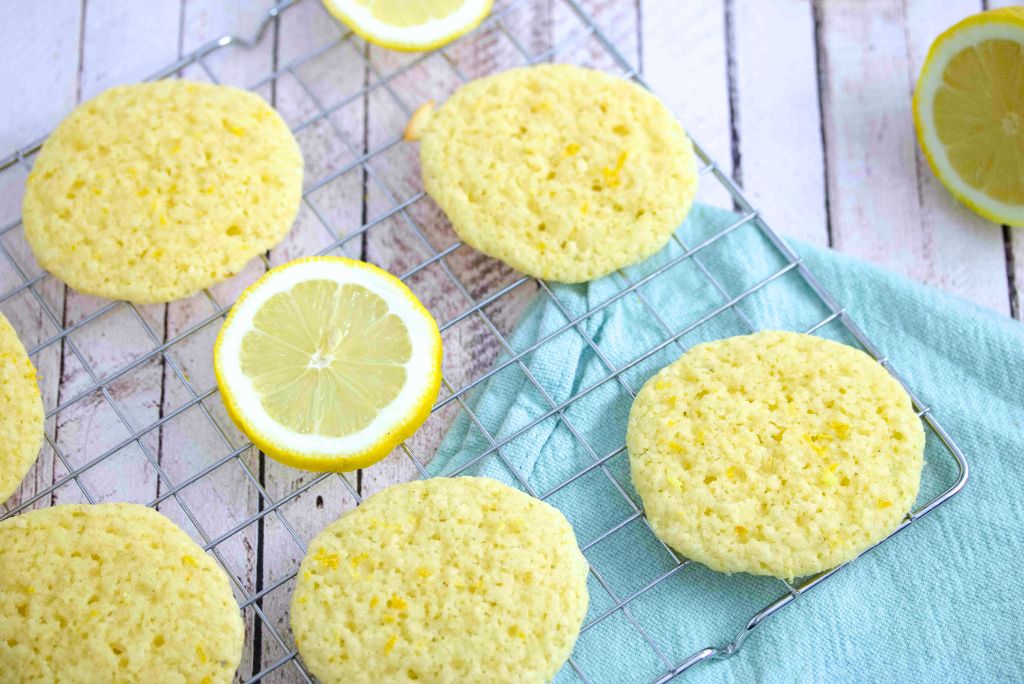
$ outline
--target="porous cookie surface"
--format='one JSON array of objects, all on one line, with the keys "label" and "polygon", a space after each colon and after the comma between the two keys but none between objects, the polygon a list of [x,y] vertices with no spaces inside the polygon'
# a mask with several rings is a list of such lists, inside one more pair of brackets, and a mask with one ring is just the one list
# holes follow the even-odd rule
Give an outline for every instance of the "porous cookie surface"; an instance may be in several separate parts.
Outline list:
[{"label": "porous cookie surface", "polygon": [[376,494],[323,530],[312,542],[301,565],[291,608],[291,625],[303,661],[322,682],[539,682],[549,680],[570,655],[587,609],[587,565],[566,519],[555,508],[488,478],[436,478],[397,485]]},{"label": "porous cookie surface", "polygon": [[421,161],[425,188],[448,216],[460,237],[472,246],[532,276],[564,282],[585,282],[644,259],[660,249],[687,215],[696,190],[697,174],[693,148],[683,129],[661,101],[636,84],[596,71],[568,65],[540,65],[515,69],[468,83],[432,114],[421,135]]},{"label": "porous cookie surface", "polygon": [[216,682],[231,682],[240,659],[245,629],[226,574],[185,533],[157,511],[135,504],[60,505],[19,515],[0,522],[0,668],[5,682]]},{"label": "porous cookie surface", "polygon": [[770,331],[698,345],[651,378],[636,397],[629,418],[627,441],[633,480],[654,531],[677,551],[716,570],[792,578],[828,569],[851,559],[889,534],[909,511],[917,495],[923,463],[924,432],[905,389],[866,353],[833,341],[802,334]]},{"label": "porous cookie surface", "polygon": [[140,302],[162,302],[184,297],[236,273],[249,260],[278,243],[289,230],[297,212],[301,194],[302,158],[298,146],[281,117],[260,96],[232,87],[177,80],[114,87],[75,109],[46,140],[29,177],[23,207],[24,234],[41,265],[76,289],[91,294]]},{"label": "porous cookie surface", "polygon": [[37,457],[43,440],[44,412],[35,369],[24,348],[6,317],[0,312],[0,503],[6,501],[17,488]]}]

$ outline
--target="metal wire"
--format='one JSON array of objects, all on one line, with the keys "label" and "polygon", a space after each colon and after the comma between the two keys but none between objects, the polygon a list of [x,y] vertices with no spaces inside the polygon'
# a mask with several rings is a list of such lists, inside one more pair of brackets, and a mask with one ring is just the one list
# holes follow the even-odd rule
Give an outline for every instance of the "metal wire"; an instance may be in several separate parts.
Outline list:
[{"label": "metal wire", "polygon": [[[647,526],[646,517],[608,468],[611,460],[625,453],[625,444],[599,455],[567,414],[568,407],[611,381],[632,397],[636,394],[624,374],[672,345],[685,352],[682,338],[729,311],[751,332],[756,328],[741,308],[745,300],[787,274],[797,275],[829,313],[804,331],[812,334],[831,324],[839,325],[903,382],[847,313],[823,288],[795,253],[764,223],[740,189],[695,145],[703,165],[700,175],[713,177],[729,194],[742,216],[734,223],[691,247],[675,236],[680,253],[640,279],[619,271],[623,289],[574,317],[546,283],[521,276],[479,300],[448,261],[463,245],[458,241],[436,250],[410,210],[425,197],[421,189],[402,200],[375,166],[380,157],[403,143],[400,133],[371,148],[351,140],[332,117],[346,107],[381,92],[407,117],[412,113],[393,85],[435,53],[422,54],[385,74],[363,50],[351,46],[357,39],[347,32],[281,64],[249,86],[254,89],[274,84],[283,76],[293,80],[314,105],[315,113],[291,127],[296,134],[324,121],[346,149],[350,160],[305,185],[303,202],[331,239],[317,254],[340,251],[388,221],[397,220],[408,230],[416,249],[428,256],[398,276],[406,281],[432,267],[439,269],[465,305],[440,325],[442,333],[472,319],[496,339],[503,355],[489,370],[457,386],[444,376],[445,394],[433,405],[434,414],[454,401],[486,440],[487,447],[445,475],[455,476],[490,458],[498,458],[526,492],[547,500],[589,474],[600,472],[629,510],[623,519],[583,543],[585,553],[638,521]],[[66,473],[0,515],[0,520],[26,510],[73,483],[89,503],[98,499],[83,479],[89,471],[135,444],[156,474],[159,488],[149,507],[175,501],[233,581],[243,611],[251,611],[261,630],[283,652],[246,680],[254,683],[290,665],[299,680],[312,681],[289,638],[262,609],[263,599],[283,589],[295,577],[297,567],[250,593],[218,546],[272,515],[303,555],[307,545],[285,514],[286,505],[329,480],[336,480],[357,505],[362,501],[357,488],[342,474],[320,474],[274,500],[244,458],[252,444],[235,445],[207,403],[216,400],[217,389],[198,390],[174,355],[175,347],[224,319],[230,307],[205,290],[210,312],[170,338],[158,333],[133,304],[110,302],[68,325],[40,292],[46,273],[29,274],[3,242],[21,226],[20,218],[0,227],[0,274],[5,262],[19,282],[0,293],[0,307],[28,296],[54,331],[28,351],[32,357],[52,348],[71,355],[88,376],[87,386],[46,410],[48,420],[97,394],[119,420],[128,436],[76,466],[49,430],[45,440]],[[701,661],[736,654],[750,633],[770,616],[840,571],[841,567],[802,580],[795,586],[781,580],[780,596],[753,615],[730,642],[703,648],[675,663],[630,609],[632,603],[689,565],[659,540],[672,566],[622,597],[592,563],[591,573],[612,604],[586,621],[581,634],[620,613],[661,665],[657,683],[667,682]],[[486,19],[480,28],[439,52],[459,81],[468,80],[451,50],[485,31],[494,31],[509,43],[525,65],[549,60],[592,40],[622,75],[646,86],[641,76],[576,0],[558,0],[579,22],[568,36],[533,55],[506,24],[529,0],[513,0]],[[556,420],[579,444],[591,462],[546,491],[537,492],[504,453],[505,447],[546,420]],[[469,393],[500,372],[515,367],[547,405],[547,409],[509,434],[493,436],[467,401]],[[524,359],[550,341],[572,329],[604,368],[603,377],[559,402],[536,379]],[[213,536],[183,498],[183,492],[234,462],[257,495],[258,511]],[[665,336],[628,363],[616,366],[585,331],[586,320],[627,297],[636,300]],[[681,330],[673,330],[644,295],[642,288],[685,260],[691,262],[721,298],[721,304]],[[197,410],[214,431],[225,451],[197,471],[174,482],[144,439]],[[747,225],[760,232],[784,264],[733,296],[727,278],[708,269],[699,253]],[[186,390],[186,401],[146,424],[137,427],[111,390],[114,383],[157,359]],[[564,315],[565,323],[518,351],[512,348],[487,309],[532,283]],[[76,335],[125,310],[153,346],[140,356],[103,373],[92,366],[76,342]],[[312,199],[315,193],[346,174],[362,170],[365,186],[384,198],[389,208],[356,226],[334,226]],[[325,105],[302,76],[301,67],[340,48],[355,56],[370,77],[361,89]],[[285,0],[269,11],[253,37],[225,36],[210,42],[163,69],[154,78],[178,75],[187,67],[198,67],[213,83],[220,80],[206,58],[225,50],[250,50],[256,46],[281,15],[295,5],[316,0]],[[894,535],[953,496],[965,485],[969,469],[962,453],[928,409],[907,386],[917,412],[937,438],[957,468],[956,482],[909,514]],[[14,168],[27,169],[42,143],[41,139],[0,160],[0,174]],[[408,442],[400,446],[420,477],[430,476],[424,461]],[[570,658],[569,665],[580,681],[591,681],[579,662]]]}]

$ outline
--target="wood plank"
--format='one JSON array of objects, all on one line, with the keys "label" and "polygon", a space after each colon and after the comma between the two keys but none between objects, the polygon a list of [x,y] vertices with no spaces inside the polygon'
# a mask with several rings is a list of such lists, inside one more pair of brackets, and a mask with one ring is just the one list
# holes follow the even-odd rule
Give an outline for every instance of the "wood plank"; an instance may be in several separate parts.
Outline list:
[{"label": "wood plank", "polygon": [[828,244],[823,147],[819,104],[812,0],[784,0],[770,4],[757,0],[732,0],[730,21],[732,27],[734,124],[743,187],[768,224],[779,233],[823,246]]},{"label": "wood plank", "polygon": [[[1007,260],[1007,269],[1010,282],[1010,290],[1009,294],[1011,315],[1019,319],[1024,320],[1024,276],[1024,228],[1005,228],[1004,233],[1004,243]],[[1020,5],[1019,0],[985,0],[984,5],[993,9]]]},{"label": "wood plank", "polygon": [[[393,81],[391,90],[369,95],[367,145],[374,151],[401,132],[410,111],[430,98],[440,102],[466,78],[475,78],[527,62],[557,47],[550,59],[622,72],[565,3],[522,3],[498,25],[492,25],[447,49],[447,58],[435,55]],[[440,266],[431,266],[408,282],[442,325],[467,307],[520,278],[506,266],[463,246],[444,260],[456,280],[470,293],[468,299]],[[419,230],[435,253],[458,242],[446,218],[428,197],[408,209],[408,222],[402,215],[371,231],[367,238],[367,258],[399,274],[431,256],[416,238],[415,229]],[[474,315],[445,332],[445,377],[457,389],[488,370],[503,348],[486,321]],[[414,144],[374,156],[369,163],[381,182],[369,181],[368,212],[371,217],[421,190],[418,154]],[[588,2],[585,6],[632,62],[638,59],[637,18],[633,6],[610,2]],[[363,473],[362,484],[364,495],[417,476],[419,472],[403,452],[399,450]],[[536,289],[533,283],[521,285],[484,310],[489,320],[506,337]],[[455,403],[430,418],[408,444],[422,461],[428,463],[459,408]],[[370,56],[377,74],[390,74],[408,62],[408,57],[371,47]],[[520,373],[516,367],[507,373]]]},{"label": "wood plank", "polygon": [[[77,2],[64,2],[52,6],[36,3],[19,3],[7,9],[5,21],[0,22],[0,79],[9,102],[19,103],[17,107],[8,107],[0,121],[0,155],[6,155],[46,134],[77,102],[81,5]],[[57,332],[32,297],[25,292],[0,304],[0,309],[9,319],[26,347],[33,348]],[[6,506],[14,507],[66,475],[66,471],[55,459],[51,448],[44,446],[35,464]],[[50,409],[57,404],[61,371],[62,346],[59,342],[46,347],[31,359],[37,368],[44,407]],[[0,226],[18,220],[27,172],[18,164],[0,173]],[[18,228],[0,238],[0,242],[30,277],[41,273]],[[48,275],[37,287],[44,300],[60,317],[64,307],[64,285]],[[7,292],[21,282],[13,266],[0,258],[0,293]],[[45,432],[52,436],[56,429],[56,418],[49,418],[45,424]],[[36,507],[49,506],[52,497],[42,497]],[[72,492],[78,488],[72,483],[61,491]]]},{"label": "wood plank", "polygon": [[[362,147],[364,106],[358,92],[363,88],[365,75],[362,62],[349,40],[338,42],[344,31],[318,2],[306,2],[286,11],[280,19],[276,64],[281,66],[302,58],[321,46],[334,45],[331,49],[277,79],[274,91],[275,104],[292,127],[307,122],[325,108],[355,95],[355,100],[329,117],[317,120],[296,134],[305,159],[305,183],[307,187],[351,162]],[[346,173],[310,196],[287,239],[270,253],[270,261],[275,265],[329,248],[336,239],[358,228],[362,219],[363,185],[361,172]],[[332,475],[283,506],[282,513],[304,544],[356,503],[340,476]],[[264,524],[261,582],[266,586],[294,572],[304,553],[281,522],[271,515]],[[283,498],[322,475],[294,469],[264,457],[264,475],[267,492],[273,499]],[[263,609],[294,648],[288,621],[288,613],[294,581],[289,581],[264,599]],[[261,654],[263,667],[284,655],[265,634]],[[335,253],[360,258],[361,240],[356,239]],[[281,673],[283,681],[301,681],[296,670]],[[356,487],[357,475],[348,474],[349,483]]]},{"label": "wood plank", "polygon": [[[249,441],[230,422],[217,395],[202,406],[195,406],[164,425],[160,431],[160,460],[172,482],[181,482]],[[250,447],[237,459],[215,470],[184,490],[180,495],[211,537],[219,535],[256,515],[261,510],[260,494],[242,467],[247,467],[259,482],[260,458],[258,451]],[[212,374],[212,346],[220,321],[215,322],[172,347],[162,368],[164,387],[161,411],[168,414],[216,384]],[[241,6],[206,0],[191,0],[183,7],[181,49],[183,55],[225,34],[247,35],[254,31],[271,3],[267,1]],[[272,70],[273,44],[272,35],[251,50],[230,46],[214,53],[205,59],[210,72],[198,64],[185,69],[184,78],[244,86]],[[260,523],[251,524],[218,546],[219,553],[249,595],[260,590]],[[165,337],[176,337],[210,315],[215,309],[204,293],[167,305]],[[255,258],[238,275],[211,288],[212,297],[220,306],[229,303],[264,270],[261,261]],[[252,608],[243,611],[246,628],[246,642],[238,678],[245,678],[261,669],[254,643],[261,639],[262,627]],[[188,528],[178,504],[169,499],[160,509]],[[191,390],[182,382],[179,372],[190,382]]]},{"label": "wood plank", "polygon": [[[730,127],[731,111],[729,94],[724,0],[708,0],[703,2],[685,3],[644,2],[641,6],[642,68],[646,81],[680,119],[687,131],[705,150],[724,172],[731,175],[734,169]],[[732,207],[731,197],[717,182],[705,177],[699,189],[697,201],[728,208]]]},{"label": "wood plank", "polygon": [[821,4],[819,47],[826,70],[822,77],[823,112],[827,154],[828,186],[833,244],[837,249],[873,261],[912,278],[951,291],[997,311],[1006,312],[1008,299],[1004,257],[999,234],[953,203],[935,187],[919,157],[911,116],[910,95],[920,58],[932,36],[953,21],[945,19],[933,28],[928,13],[940,11],[933,3],[924,3],[919,10],[913,1],[907,13],[899,0],[873,0],[869,3],[838,1]]},{"label": "wood plank", "polygon": [[[163,1],[148,7],[105,0],[90,2],[84,14],[80,98],[85,100],[114,85],[139,79],[177,57],[180,2]],[[161,370],[158,362],[148,362],[110,388],[110,396],[116,407],[98,392],[57,415],[57,443],[77,464],[96,456],[130,436],[132,430],[146,426],[160,416]],[[91,385],[95,378],[101,378],[144,355],[155,344],[127,307],[122,305],[79,330],[65,343],[61,398],[70,398]],[[143,446],[134,443],[103,461],[83,477],[98,500],[148,502],[157,492],[157,473],[143,451],[144,447],[155,458],[158,452],[157,435],[149,434],[143,440]],[[64,313],[65,325],[74,325],[107,304],[106,300],[81,294],[68,288]],[[159,331],[163,329],[163,307],[146,308]],[[153,36],[147,40],[139,40],[139,36]]]},{"label": "wood plank", "polygon": [[[524,64],[545,53],[571,30],[580,31],[579,19],[565,11],[564,3],[520,3],[498,23],[491,24],[447,49],[445,55],[433,55],[391,83],[391,90],[374,92],[368,97],[368,148],[375,151],[401,133],[410,112],[427,100],[442,102],[463,81]],[[486,257],[464,245],[443,260],[450,274],[439,264],[432,265],[407,281],[441,325],[499,290],[519,280],[521,275],[498,261]],[[503,347],[490,325],[506,338],[537,288],[530,282],[520,285],[483,310],[488,320],[477,314],[444,331],[444,375],[453,388],[459,389],[491,367]],[[370,231],[366,243],[366,259],[400,274],[459,241],[446,218],[431,198],[422,198],[401,215]],[[368,214],[372,216],[422,191],[417,145],[403,142],[399,148],[374,155],[369,164],[375,175],[368,182]],[[419,476],[417,468],[400,448],[385,460],[363,472],[362,483],[364,495]],[[420,460],[428,464],[458,411],[456,402],[430,417],[407,445]],[[390,74],[407,62],[407,57],[371,46],[368,52],[377,74]],[[554,61],[586,61],[586,51],[594,48],[593,41],[586,41],[552,57]],[[423,246],[418,230],[430,247]]]}]

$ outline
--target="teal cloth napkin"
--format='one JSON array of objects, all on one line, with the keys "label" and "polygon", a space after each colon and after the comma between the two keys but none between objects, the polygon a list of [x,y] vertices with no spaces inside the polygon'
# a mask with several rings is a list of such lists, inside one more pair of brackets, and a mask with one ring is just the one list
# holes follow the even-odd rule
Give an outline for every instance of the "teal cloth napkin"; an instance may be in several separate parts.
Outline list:
[{"label": "teal cloth napkin", "polygon": [[[887,357],[966,454],[973,470],[964,492],[762,624],[734,657],[697,664],[680,681],[1024,681],[1024,652],[1021,648],[1024,532],[1024,325],[827,250],[794,244],[805,263]],[[638,518],[602,539],[603,532],[631,518],[640,502],[630,482],[624,440],[631,395],[651,375],[693,344],[759,329],[808,330],[831,313],[792,269],[763,285],[733,308],[723,305],[781,270],[787,262],[752,220],[738,226],[734,213],[697,206],[670,245],[644,263],[586,285],[554,285],[538,294],[507,341],[523,364],[500,357],[497,372],[465,399],[475,418],[462,410],[430,466],[432,473],[486,475],[524,489],[512,467],[531,488],[565,513],[601,580],[590,574],[591,619],[606,613],[615,600],[634,594],[674,567],[673,558]],[[668,669],[648,640],[674,665],[704,647],[729,643],[750,617],[786,589],[777,579],[715,573],[693,562],[629,603],[629,613],[615,612],[582,634],[573,658],[592,682],[652,681]],[[956,481],[955,463],[930,430],[919,506]],[[854,344],[836,321],[823,325],[816,333]],[[679,260],[685,249],[719,235],[693,258]],[[629,294],[624,287],[679,261]],[[577,674],[566,664],[556,681],[579,681]],[[572,475],[607,457],[605,463],[570,481]],[[600,310],[565,330],[567,323],[595,308]],[[478,456],[510,436],[515,437],[483,458]],[[684,330],[678,344],[662,341]],[[579,394],[560,414],[552,410]],[[625,370],[610,379],[609,367]],[[702,269],[719,279],[712,284]]]}]

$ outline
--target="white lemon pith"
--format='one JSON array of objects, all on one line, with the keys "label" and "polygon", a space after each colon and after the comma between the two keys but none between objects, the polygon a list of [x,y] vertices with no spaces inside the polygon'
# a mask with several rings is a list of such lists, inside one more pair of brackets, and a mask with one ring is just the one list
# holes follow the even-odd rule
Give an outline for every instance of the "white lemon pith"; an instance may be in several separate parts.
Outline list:
[{"label": "white lemon pith", "polygon": [[918,80],[914,95],[914,117],[920,144],[935,174],[954,196],[976,212],[991,220],[1011,225],[1024,225],[1024,8],[1006,8],[977,14],[957,24],[938,37],[931,48]]},{"label": "white lemon pith", "polygon": [[448,43],[476,27],[491,10],[494,0],[427,0],[420,2],[408,2],[404,0],[323,0],[326,8],[361,37],[376,44],[394,49],[411,51],[433,49]]},{"label": "white lemon pith", "polygon": [[241,295],[218,336],[214,356],[215,370],[226,408],[238,426],[266,453],[287,464],[314,470],[353,470],[376,462],[416,430],[427,417],[440,385],[441,341],[436,322],[399,279],[369,264],[339,257],[316,257],[297,260],[271,270]]}]

